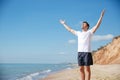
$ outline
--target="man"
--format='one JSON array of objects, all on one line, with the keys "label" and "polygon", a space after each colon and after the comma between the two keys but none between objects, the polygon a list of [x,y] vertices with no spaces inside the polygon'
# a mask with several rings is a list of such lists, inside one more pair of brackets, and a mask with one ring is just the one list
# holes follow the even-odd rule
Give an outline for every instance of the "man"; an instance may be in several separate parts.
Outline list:
[{"label": "man", "polygon": [[94,32],[95,34],[95,32],[99,27],[102,21],[102,19],[105,11],[104,9],[101,13],[101,15],[97,23],[92,29],[88,30],[89,29],[89,25],[88,22],[84,21],[82,24],[82,31],[76,31],[72,29],[66,24],[64,20],[60,20],[60,23],[70,32],[78,37],[78,64],[80,68],[80,79],[83,80],[90,80],[91,74],[90,65],[93,65],[93,61],[91,53],[91,44],[90,46],[91,42],[91,38],[93,34]]}]

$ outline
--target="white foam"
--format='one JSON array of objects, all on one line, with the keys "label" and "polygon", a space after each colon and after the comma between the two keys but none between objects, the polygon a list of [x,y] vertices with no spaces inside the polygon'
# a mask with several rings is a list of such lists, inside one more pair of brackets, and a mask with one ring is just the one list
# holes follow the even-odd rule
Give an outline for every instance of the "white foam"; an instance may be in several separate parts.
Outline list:
[{"label": "white foam", "polygon": [[26,76],[22,78],[18,79],[15,80],[33,80],[33,76],[34,77],[39,75],[39,72],[35,72],[37,73],[33,73]]},{"label": "white foam", "polygon": [[69,70],[71,69],[73,69],[69,67],[65,69]]},{"label": "white foam", "polygon": [[53,70],[47,69],[49,70],[45,70],[40,73],[48,73],[52,71]]},{"label": "white foam", "polygon": [[46,74],[51,72],[53,70],[47,69],[49,70],[43,70],[45,71],[33,73],[21,78],[15,80],[32,80],[36,77],[41,75],[39,74]]},{"label": "white foam", "polygon": [[39,74],[39,72],[37,72],[35,73],[29,75],[33,77],[35,76],[38,76]]},{"label": "white foam", "polygon": [[32,77],[28,75],[28,76],[18,79],[15,80],[32,80]]}]

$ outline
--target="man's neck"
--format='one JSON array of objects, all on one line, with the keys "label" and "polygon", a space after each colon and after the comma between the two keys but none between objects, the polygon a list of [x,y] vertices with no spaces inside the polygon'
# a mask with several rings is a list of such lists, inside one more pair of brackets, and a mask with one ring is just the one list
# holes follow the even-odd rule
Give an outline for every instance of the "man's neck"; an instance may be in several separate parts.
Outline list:
[{"label": "man's neck", "polygon": [[89,30],[86,30],[82,29],[82,32],[87,32]]}]

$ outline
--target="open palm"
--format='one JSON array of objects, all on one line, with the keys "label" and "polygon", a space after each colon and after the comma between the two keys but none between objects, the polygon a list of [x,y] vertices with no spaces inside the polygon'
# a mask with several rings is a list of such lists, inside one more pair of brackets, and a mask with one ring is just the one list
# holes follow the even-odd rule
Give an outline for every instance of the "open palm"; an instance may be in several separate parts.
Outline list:
[{"label": "open palm", "polygon": [[65,24],[65,20],[60,20],[61,25],[62,24]]}]

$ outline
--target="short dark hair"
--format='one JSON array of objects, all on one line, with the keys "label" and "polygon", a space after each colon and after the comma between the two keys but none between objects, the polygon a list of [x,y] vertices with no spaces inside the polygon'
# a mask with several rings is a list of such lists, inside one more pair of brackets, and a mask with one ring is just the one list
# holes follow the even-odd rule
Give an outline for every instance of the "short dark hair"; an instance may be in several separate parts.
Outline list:
[{"label": "short dark hair", "polygon": [[83,21],[83,23],[86,23],[88,27],[88,30],[90,26],[89,23],[87,21]]}]

